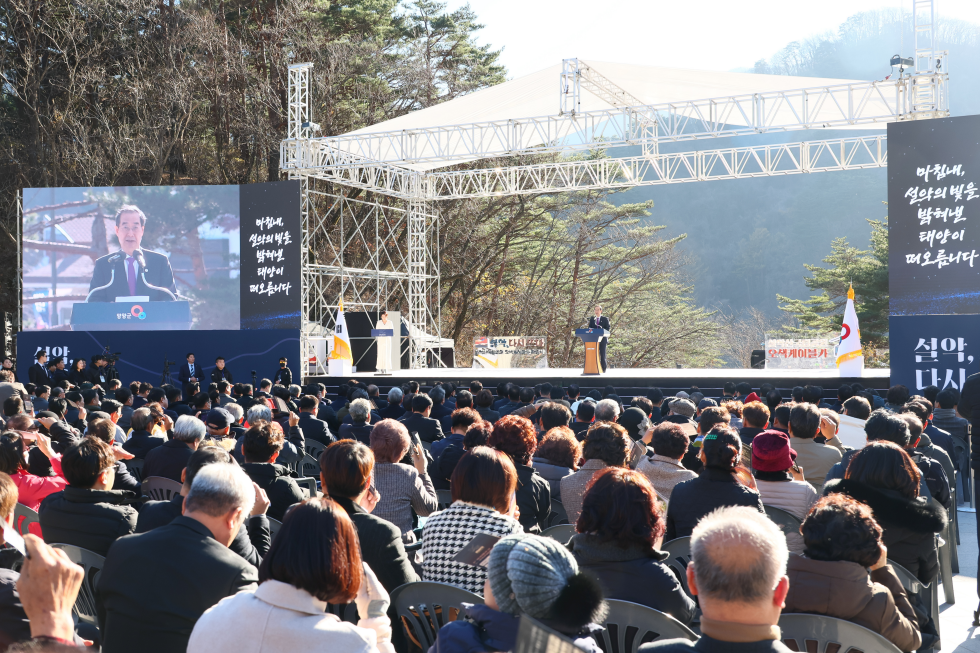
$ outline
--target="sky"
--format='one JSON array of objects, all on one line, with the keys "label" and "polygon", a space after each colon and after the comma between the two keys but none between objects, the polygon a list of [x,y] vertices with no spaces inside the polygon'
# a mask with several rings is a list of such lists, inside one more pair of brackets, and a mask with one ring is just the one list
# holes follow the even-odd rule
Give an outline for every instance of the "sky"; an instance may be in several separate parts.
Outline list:
[{"label": "sky", "polygon": [[[540,70],[567,58],[725,71],[749,68],[760,58],[767,58],[790,42],[834,30],[852,14],[873,9],[901,7],[910,12],[912,0],[743,0],[739,2],[725,0],[468,0],[485,28],[479,33],[478,42],[504,48],[501,59],[511,79]],[[980,0],[935,0],[936,14],[980,23]],[[451,10],[467,4],[467,0],[446,0]],[[912,55],[912,43],[905,43],[906,55]]]}]

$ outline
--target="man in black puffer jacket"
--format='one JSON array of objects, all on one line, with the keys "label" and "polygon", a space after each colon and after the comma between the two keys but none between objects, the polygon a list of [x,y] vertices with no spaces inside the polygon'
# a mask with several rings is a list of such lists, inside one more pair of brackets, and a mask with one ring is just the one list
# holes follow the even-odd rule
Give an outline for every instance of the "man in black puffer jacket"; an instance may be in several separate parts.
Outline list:
[{"label": "man in black puffer jacket", "polygon": [[242,450],[246,462],[241,466],[251,480],[267,493],[271,505],[268,511],[268,517],[281,521],[287,509],[294,504],[303,501],[306,497],[298,484],[291,478],[289,469],[275,463],[285,440],[283,433],[266,422],[260,422],[251,426],[244,436]]},{"label": "man in black puffer jacket", "polygon": [[136,493],[112,489],[117,461],[110,445],[90,435],[67,449],[62,458],[62,469],[69,484],[63,491],[48,495],[39,506],[40,525],[46,542],[69,544],[89,550],[104,557],[112,543],[119,537],[133,533],[136,527],[138,514],[134,506],[139,502]]}]

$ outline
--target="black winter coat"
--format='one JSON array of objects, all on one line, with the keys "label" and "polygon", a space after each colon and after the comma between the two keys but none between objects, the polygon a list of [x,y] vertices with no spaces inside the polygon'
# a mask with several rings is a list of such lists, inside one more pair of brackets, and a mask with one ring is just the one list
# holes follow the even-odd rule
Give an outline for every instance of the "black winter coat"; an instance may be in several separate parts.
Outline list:
[{"label": "black winter coat", "polygon": [[290,470],[283,466],[271,463],[245,463],[241,467],[255,483],[265,490],[270,501],[268,516],[281,522],[286,511],[289,507],[304,500],[305,496],[298,484],[290,476]]},{"label": "black winter coat", "polygon": [[166,478],[182,484],[181,473],[185,468],[193,451],[187,444],[182,441],[174,439],[165,442],[162,446],[156,447],[149,452],[144,462],[143,473],[144,478],[154,476]]},{"label": "black winter coat", "polygon": [[[248,518],[228,548],[232,551],[257,568],[271,545],[270,523],[265,515],[256,515]],[[148,501],[140,511],[135,533],[143,533],[166,525],[182,515],[183,496],[178,494],[168,501]]]},{"label": "black winter coat", "polygon": [[548,527],[548,521],[551,510],[551,493],[550,484],[532,467],[515,463],[518,479],[517,489],[515,493],[517,505],[520,511],[520,522],[525,531],[529,533],[539,533]]},{"label": "black winter coat", "polygon": [[931,583],[939,574],[939,565],[936,535],[945,527],[947,516],[946,510],[935,501],[929,501],[922,497],[910,499],[893,490],[881,489],[850,479],[839,479],[825,484],[823,491],[825,496],[831,493],[843,493],[870,506],[876,520],[883,530],[882,540],[888,550],[888,560],[904,567],[924,583]]},{"label": "black winter coat", "polygon": [[369,565],[386,591],[390,592],[400,585],[421,580],[409,560],[402,540],[400,530],[392,523],[368,513],[347,497],[329,496],[345,510],[357,529],[363,561]]},{"label": "black winter coat", "polygon": [[756,491],[739,483],[732,474],[713,468],[703,468],[699,477],[682,482],[675,486],[671,493],[671,499],[668,504],[665,541],[691,535],[693,529],[700,519],[717,508],[731,506],[744,506],[756,508],[761,513],[765,513],[760,494]]},{"label": "black winter coat", "polygon": [[138,514],[134,506],[139,502],[136,493],[117,490],[94,490],[67,486],[64,490],[49,495],[41,502],[38,513],[45,542],[68,544],[83,548],[105,557],[110,547],[119,537],[131,534],[136,530]]},{"label": "black winter coat", "polygon": [[572,537],[568,545],[582,571],[594,577],[602,585],[605,598],[632,602],[647,606],[670,615],[684,624],[689,624],[694,616],[696,606],[670,568],[664,564],[668,554],[655,550],[642,550],[637,544],[624,547],[615,542],[603,541],[598,535],[578,533]]},{"label": "black winter coat", "polygon": [[122,445],[125,450],[140,459],[145,459],[147,454],[154,448],[161,446],[167,442],[166,438],[162,436],[156,436],[145,430],[134,430],[131,434],[130,438]]}]

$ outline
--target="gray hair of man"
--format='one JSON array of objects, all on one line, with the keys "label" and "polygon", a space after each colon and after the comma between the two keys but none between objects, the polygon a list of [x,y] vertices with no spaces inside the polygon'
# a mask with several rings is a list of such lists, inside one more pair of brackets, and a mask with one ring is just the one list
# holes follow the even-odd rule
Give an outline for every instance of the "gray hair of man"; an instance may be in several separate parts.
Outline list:
[{"label": "gray hair of man", "polygon": [[206,435],[206,428],[204,422],[197,418],[190,415],[181,415],[177,420],[173,428],[174,438],[185,443],[198,442],[202,441]]},{"label": "gray hair of man", "polygon": [[291,397],[298,397],[301,393],[301,387],[296,384],[292,384],[288,386],[288,391]]},{"label": "gray hair of man", "polygon": [[272,411],[267,405],[261,404],[256,404],[249,408],[247,415],[247,421],[251,424],[260,419],[270,422],[272,421]]},{"label": "gray hair of man", "polygon": [[594,416],[596,422],[604,421],[607,422],[612,422],[619,418],[620,410],[619,406],[616,401],[609,399],[603,399],[596,404]]},{"label": "gray hair of man", "polygon": [[213,517],[221,517],[232,511],[240,508],[243,514],[242,521],[250,513],[255,500],[255,490],[249,477],[238,465],[229,463],[216,463],[206,465],[198,471],[194,478],[189,492],[185,499],[184,508],[186,512],[201,512]]},{"label": "gray hair of man", "polygon": [[729,602],[754,603],[770,598],[787,570],[788,550],[784,533],[765,515],[749,507],[728,507],[717,509],[701,519],[692,532],[691,553],[697,592],[715,600]]},{"label": "gray hair of man", "polygon": [[239,423],[244,415],[244,410],[239,404],[235,403],[229,403],[222,407],[231,414],[237,423]]},{"label": "gray hair of man", "polygon": [[154,420],[151,412],[147,407],[142,407],[137,409],[132,413],[130,425],[134,431],[146,430],[153,425]]},{"label": "gray hair of man", "polygon": [[353,421],[358,422],[366,422],[370,414],[371,408],[370,402],[366,399],[361,398],[352,401],[349,408],[349,412]]},{"label": "gray hair of man", "polygon": [[399,403],[403,400],[404,394],[401,389],[397,387],[394,387],[388,392],[387,397],[389,403]]}]

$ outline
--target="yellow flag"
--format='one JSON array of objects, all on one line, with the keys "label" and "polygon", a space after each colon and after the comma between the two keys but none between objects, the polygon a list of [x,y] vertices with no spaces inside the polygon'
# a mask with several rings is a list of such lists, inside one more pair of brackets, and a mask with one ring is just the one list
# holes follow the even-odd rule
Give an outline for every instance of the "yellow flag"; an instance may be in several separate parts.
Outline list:
[{"label": "yellow flag", "polygon": [[351,345],[344,314],[342,297],[339,302],[338,312],[334,332],[334,345],[330,355],[331,359],[344,360],[353,363]]}]

